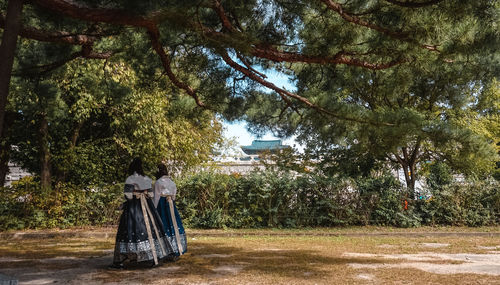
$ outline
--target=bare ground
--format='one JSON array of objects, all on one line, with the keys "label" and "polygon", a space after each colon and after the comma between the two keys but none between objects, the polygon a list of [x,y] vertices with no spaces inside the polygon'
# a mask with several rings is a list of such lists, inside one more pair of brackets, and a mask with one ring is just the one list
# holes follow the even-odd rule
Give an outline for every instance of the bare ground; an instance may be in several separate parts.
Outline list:
[{"label": "bare ground", "polygon": [[[145,268],[137,267],[125,270],[111,270],[107,268],[112,259],[112,249],[114,244],[113,229],[95,230],[76,230],[81,233],[69,236],[50,231],[51,236],[33,234],[26,236],[21,233],[5,238],[0,246],[0,273],[17,278],[20,284],[254,284],[500,284],[500,234],[494,230],[489,232],[493,235],[469,235],[454,235],[442,236],[425,233],[421,235],[410,237],[386,231],[379,235],[373,235],[380,230],[369,232],[365,236],[333,235],[319,235],[317,230],[294,231],[295,235],[288,231],[257,231],[247,234],[235,231],[228,235],[220,231],[188,231],[188,253],[178,261],[167,263],[155,268]],[[462,232],[460,227],[456,232]]]}]

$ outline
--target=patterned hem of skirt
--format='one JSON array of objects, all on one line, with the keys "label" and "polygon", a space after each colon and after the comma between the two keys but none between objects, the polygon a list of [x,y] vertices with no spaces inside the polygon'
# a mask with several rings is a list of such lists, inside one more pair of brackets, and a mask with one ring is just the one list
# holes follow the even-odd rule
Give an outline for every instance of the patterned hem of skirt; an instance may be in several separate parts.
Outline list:
[{"label": "patterned hem of skirt", "polygon": [[[177,243],[177,238],[176,240],[175,236],[168,236],[167,234],[167,237],[173,249],[173,253],[177,256],[179,256],[180,255],[179,250]],[[185,234],[180,234],[180,241],[182,245],[183,250],[182,253],[183,255],[186,251],[187,253],[187,239]]]},{"label": "patterned hem of skirt", "polygon": [[[149,240],[138,242],[119,242],[119,254],[130,256],[131,254],[137,256],[135,261],[140,262],[145,261],[149,261],[154,259],[152,249]],[[170,255],[174,254],[172,247],[170,246],[168,237],[165,236],[160,239],[155,239],[154,242],[155,249],[158,259],[162,259]],[[160,245],[160,241],[165,249],[165,254],[164,254]]]}]

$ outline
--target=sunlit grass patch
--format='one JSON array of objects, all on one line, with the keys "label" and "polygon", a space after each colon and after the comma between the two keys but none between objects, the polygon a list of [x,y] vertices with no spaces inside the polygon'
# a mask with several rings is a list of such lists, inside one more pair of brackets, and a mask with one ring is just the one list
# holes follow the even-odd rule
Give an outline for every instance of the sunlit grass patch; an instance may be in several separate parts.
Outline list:
[{"label": "sunlit grass patch", "polygon": [[37,259],[50,258],[63,256],[80,257],[85,257],[100,256],[106,253],[114,243],[114,239],[109,238],[105,239],[85,238],[54,238],[50,239],[43,239],[9,240],[0,244],[0,251],[3,256],[22,258],[39,258]]},{"label": "sunlit grass patch", "polygon": [[[140,268],[115,271],[107,269],[112,260],[114,238],[90,238],[8,239],[0,245],[0,272],[19,277],[21,281],[36,282],[37,278],[44,278],[56,281],[77,284],[73,277],[86,278],[89,283],[176,284],[198,284],[202,283],[225,284],[349,284],[367,283],[384,284],[390,283],[413,284],[429,283],[442,284],[494,284],[500,275],[476,274],[468,272],[456,274],[465,266],[487,264],[487,258],[500,255],[500,250],[495,247],[500,244],[499,236],[427,236],[373,235],[361,236],[329,235],[306,235],[303,229],[299,235],[272,235],[269,230],[255,231],[248,235],[211,235],[226,232],[210,230],[205,236],[201,229],[194,234],[188,234],[188,253],[175,262],[166,263],[156,269]],[[450,269],[450,274],[428,272],[435,267],[440,273]],[[476,260],[483,262],[478,264],[469,262]],[[464,254],[470,255],[471,260],[467,260]]]}]

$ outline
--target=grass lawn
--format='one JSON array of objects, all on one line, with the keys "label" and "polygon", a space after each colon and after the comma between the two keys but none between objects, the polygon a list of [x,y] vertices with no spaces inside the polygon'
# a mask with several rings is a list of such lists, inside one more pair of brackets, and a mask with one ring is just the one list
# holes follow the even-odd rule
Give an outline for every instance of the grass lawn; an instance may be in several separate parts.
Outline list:
[{"label": "grass lawn", "polygon": [[[17,278],[20,284],[48,284],[53,282],[75,284],[288,284],[500,284],[500,235],[483,235],[489,232],[500,232],[498,227],[484,228],[398,229],[369,227],[371,228],[293,230],[188,230],[188,253],[175,263],[171,262],[156,268],[140,268],[124,270],[108,270],[107,265],[111,264],[114,242],[113,229],[83,229],[71,231],[86,233],[85,237],[57,235],[52,237],[6,238],[0,245],[0,273]],[[465,233],[465,235],[431,235],[437,233]],[[109,232],[107,237],[100,235],[92,236],[92,232]],[[484,233],[472,236],[473,232]],[[349,235],[350,233],[365,234],[361,235]]]}]

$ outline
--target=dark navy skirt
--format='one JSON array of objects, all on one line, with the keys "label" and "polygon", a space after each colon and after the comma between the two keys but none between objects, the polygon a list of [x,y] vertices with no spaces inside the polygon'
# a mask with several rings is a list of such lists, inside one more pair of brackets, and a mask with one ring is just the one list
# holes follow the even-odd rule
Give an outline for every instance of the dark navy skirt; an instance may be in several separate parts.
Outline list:
[{"label": "dark navy skirt", "polygon": [[158,203],[157,209],[160,216],[163,224],[164,230],[176,256],[183,254],[187,251],[187,242],[185,232],[182,221],[174,201],[173,201],[173,206],[175,219],[178,227],[180,244],[181,242],[182,251],[179,251],[179,247],[175,233],[174,224],[173,224],[171,212],[168,201],[166,197],[161,197]]},{"label": "dark navy skirt", "polygon": [[[120,219],[116,240],[113,263],[121,263],[127,260],[133,262],[154,261],[153,248],[150,242],[140,199],[134,196],[133,199],[126,201],[123,206],[123,212]],[[163,259],[170,255],[173,255],[173,250],[168,238],[165,233],[163,223],[154,206],[153,202],[150,198],[146,198],[146,205],[149,209],[151,216],[148,216],[151,232],[151,236],[158,261]],[[158,236],[156,233],[153,226],[153,218],[157,228]]]}]

